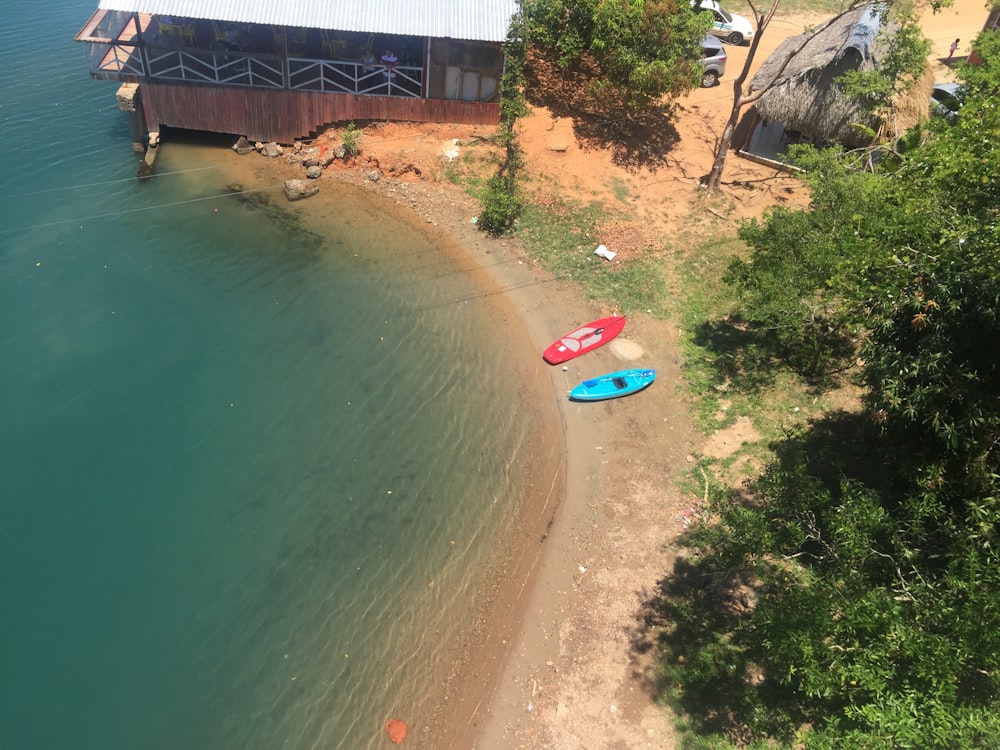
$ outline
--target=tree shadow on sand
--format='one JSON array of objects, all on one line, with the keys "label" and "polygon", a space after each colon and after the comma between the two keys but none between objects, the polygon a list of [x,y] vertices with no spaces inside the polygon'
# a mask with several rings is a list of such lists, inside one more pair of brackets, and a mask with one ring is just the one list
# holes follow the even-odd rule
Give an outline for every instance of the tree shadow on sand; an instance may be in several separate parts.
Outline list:
[{"label": "tree shadow on sand", "polygon": [[600,78],[595,61],[584,59],[562,70],[555,62],[554,56],[544,52],[530,51],[525,71],[525,90],[529,104],[546,108],[555,118],[568,117],[574,121],[574,134],[581,148],[611,151],[613,163],[628,170],[644,167],[653,171],[669,163],[670,152],[678,144],[680,137],[671,119],[670,108],[657,104],[642,112],[628,114],[619,97],[598,98],[592,84]]},{"label": "tree shadow on sand", "polygon": [[[712,521],[694,525],[668,547],[677,553],[672,566],[644,596],[631,633],[632,657],[658,663],[650,678],[655,699],[669,704],[684,721],[690,734],[706,738],[723,736],[733,743],[748,745],[767,735],[790,743],[796,729],[809,721],[808,704],[793,686],[766,672],[766,643],[749,636],[748,624],[762,596],[768,595],[768,585],[757,577],[759,570],[751,559],[743,556],[739,543],[732,548],[722,541],[728,536],[712,532]],[[830,493],[837,493],[845,479],[860,482],[883,493],[892,481],[886,468],[887,457],[878,450],[877,428],[863,412],[836,411],[812,423],[801,436],[774,444],[776,462],[773,471],[790,472],[800,465],[803,455],[808,456],[808,470]],[[749,489],[727,490],[725,502],[751,513],[761,510],[760,502]]]},{"label": "tree shadow on sand", "polygon": [[794,372],[803,379],[811,392],[816,395],[838,384],[851,369],[856,346],[848,335],[830,335],[822,339],[811,337],[807,341],[789,342],[775,330],[744,319],[737,313],[722,319],[707,320],[697,325],[694,332],[694,342],[713,355],[708,362],[714,372],[718,384],[725,384],[743,393],[756,393],[774,385],[778,374],[784,369]]}]

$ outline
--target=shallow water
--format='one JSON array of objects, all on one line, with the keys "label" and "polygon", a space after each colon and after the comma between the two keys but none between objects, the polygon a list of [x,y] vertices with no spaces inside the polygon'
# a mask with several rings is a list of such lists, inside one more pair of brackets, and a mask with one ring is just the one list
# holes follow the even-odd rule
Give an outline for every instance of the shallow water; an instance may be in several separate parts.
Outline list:
[{"label": "shallow water", "polygon": [[[77,0],[59,0],[53,10],[15,1],[3,40],[15,60],[44,37],[52,53],[28,72],[9,65],[0,75],[4,143],[0,248],[0,559],[4,575],[0,746],[15,748],[364,748],[384,745],[383,724],[390,715],[416,721],[429,707],[463,616],[474,607],[477,581],[520,496],[507,470],[525,448],[526,435],[517,385],[490,348],[493,309],[468,268],[370,198],[345,189],[334,212],[289,207],[275,190],[261,190],[251,202],[228,193],[230,153],[211,146],[170,144],[159,157],[156,180],[137,184],[125,118],[115,107],[114,86],[88,80],[81,47],[71,40],[94,8]],[[38,148],[53,133],[65,137],[57,146]]]}]

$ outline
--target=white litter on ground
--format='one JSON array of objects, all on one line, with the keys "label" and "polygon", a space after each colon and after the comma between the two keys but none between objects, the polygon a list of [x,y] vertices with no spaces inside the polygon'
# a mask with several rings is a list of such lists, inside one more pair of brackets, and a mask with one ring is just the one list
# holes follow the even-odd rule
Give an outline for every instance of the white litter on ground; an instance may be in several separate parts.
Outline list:
[{"label": "white litter on ground", "polygon": [[604,244],[598,246],[594,253],[594,254],[604,258],[610,261],[615,258],[617,253],[609,250]]}]

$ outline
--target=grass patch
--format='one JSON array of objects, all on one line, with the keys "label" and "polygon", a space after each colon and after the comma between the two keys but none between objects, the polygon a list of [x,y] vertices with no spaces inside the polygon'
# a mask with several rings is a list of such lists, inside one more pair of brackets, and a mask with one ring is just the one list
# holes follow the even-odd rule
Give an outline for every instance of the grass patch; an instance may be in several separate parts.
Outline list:
[{"label": "grass patch", "polygon": [[459,156],[444,163],[441,168],[441,175],[449,182],[462,187],[470,194],[480,200],[485,189],[489,178],[496,173],[500,160],[499,152],[495,147],[478,145],[478,147],[466,147],[460,150]]},{"label": "grass patch", "polygon": [[[736,300],[719,280],[730,258],[742,245],[734,238],[707,242],[693,251],[678,250],[675,255],[680,285],[678,317],[682,332],[680,339],[686,379],[692,399],[692,416],[695,426],[701,431],[707,433],[728,425],[728,420],[720,420],[718,415],[723,412],[723,395],[731,386],[718,362],[719,353],[699,343],[698,335],[705,325],[725,317],[735,308]],[[679,247],[685,247],[687,243],[681,243]],[[732,410],[731,418],[737,413]]]},{"label": "grass patch", "polygon": [[610,264],[593,254],[599,242],[597,228],[610,214],[598,203],[583,204],[535,195],[527,204],[517,227],[517,235],[543,267],[558,279],[575,281],[588,298],[613,303],[622,313],[641,312],[661,317],[666,315],[668,297],[665,269],[660,253],[653,252],[630,258],[626,262]]},{"label": "grass patch", "polygon": [[[829,15],[834,15],[842,12],[850,8],[850,3],[836,0],[782,0],[778,16],[785,17],[806,13],[813,13]],[[738,14],[754,17],[738,7],[726,8]]]},{"label": "grass patch", "polygon": [[720,280],[732,256],[745,252],[742,242],[734,237],[720,237],[699,244],[695,241],[679,242],[674,258],[680,287],[678,316],[682,332],[680,340],[686,387],[694,426],[706,435],[730,426],[740,417],[748,417],[762,438],[759,442],[746,444],[735,454],[723,461],[711,462],[718,481],[729,482],[746,475],[748,467],[762,467],[773,459],[771,445],[790,432],[796,432],[827,411],[841,407],[844,395],[835,390],[822,391],[771,355],[771,347],[763,345],[758,334],[741,325],[734,313],[738,302],[734,292]]},{"label": "grass patch", "polygon": [[631,196],[631,192],[626,182],[619,177],[615,177],[612,182],[612,191],[616,200],[627,205]]}]

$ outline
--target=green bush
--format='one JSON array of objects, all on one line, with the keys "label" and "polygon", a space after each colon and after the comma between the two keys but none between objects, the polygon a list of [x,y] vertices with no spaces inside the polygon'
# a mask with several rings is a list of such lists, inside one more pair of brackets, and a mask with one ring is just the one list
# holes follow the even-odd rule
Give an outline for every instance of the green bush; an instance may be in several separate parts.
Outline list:
[{"label": "green bush", "polygon": [[360,154],[361,150],[358,141],[360,135],[360,131],[352,121],[348,125],[342,136],[342,143],[345,153],[345,157],[354,157]]},{"label": "green bush", "polygon": [[496,174],[488,180],[482,203],[483,209],[478,220],[480,228],[493,235],[500,235],[510,230],[521,213],[524,205],[523,199],[515,184],[505,174]]}]

